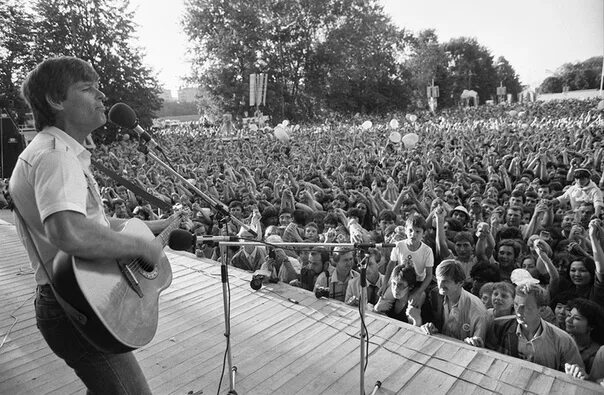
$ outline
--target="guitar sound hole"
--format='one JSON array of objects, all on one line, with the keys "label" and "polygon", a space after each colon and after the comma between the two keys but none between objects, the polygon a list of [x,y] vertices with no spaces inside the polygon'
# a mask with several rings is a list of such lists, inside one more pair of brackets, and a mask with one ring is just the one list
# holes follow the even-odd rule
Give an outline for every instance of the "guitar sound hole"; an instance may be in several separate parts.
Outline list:
[{"label": "guitar sound hole", "polygon": [[157,265],[152,271],[148,271],[143,268],[141,268],[139,269],[139,273],[144,277],[151,280],[156,278],[158,276],[158,272]]}]

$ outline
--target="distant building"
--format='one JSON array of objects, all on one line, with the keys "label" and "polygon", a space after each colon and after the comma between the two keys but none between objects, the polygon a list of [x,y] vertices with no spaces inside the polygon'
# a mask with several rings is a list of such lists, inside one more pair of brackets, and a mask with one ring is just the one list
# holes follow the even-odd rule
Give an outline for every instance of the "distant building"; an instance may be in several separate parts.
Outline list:
[{"label": "distant building", "polygon": [[161,94],[160,92],[160,98],[167,102],[175,101],[173,97],[172,98],[172,94],[171,90],[167,89],[163,89],[162,92]]},{"label": "distant building", "polygon": [[196,97],[199,92],[199,88],[189,87],[187,88],[183,88],[179,89],[178,94],[178,101],[181,102],[194,102],[196,101]]}]

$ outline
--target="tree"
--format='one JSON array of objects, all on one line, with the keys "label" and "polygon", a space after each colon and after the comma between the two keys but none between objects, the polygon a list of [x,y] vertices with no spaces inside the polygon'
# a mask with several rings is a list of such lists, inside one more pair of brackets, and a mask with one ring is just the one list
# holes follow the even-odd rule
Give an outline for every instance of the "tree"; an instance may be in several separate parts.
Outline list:
[{"label": "tree", "polygon": [[501,84],[506,87],[506,94],[512,94],[515,98],[522,91],[522,87],[520,83],[519,78],[513,67],[511,65],[504,56],[500,56],[496,61],[495,65],[496,75],[497,81]]},{"label": "tree", "polygon": [[412,99],[414,103],[421,103],[421,106],[426,106],[428,102],[427,98],[426,87],[433,83],[439,86],[439,92],[442,99],[441,104],[445,104],[446,98],[450,97],[450,83],[447,72],[448,58],[433,29],[428,29],[420,32],[417,37],[413,37],[411,41],[411,53],[404,65],[409,71],[412,88]]},{"label": "tree", "polygon": [[263,72],[268,74],[267,109],[262,109],[277,118],[304,118],[312,116],[324,105],[346,111],[387,109],[405,102],[401,97],[402,85],[394,58],[400,42],[398,32],[384,14],[381,6],[375,0],[283,0],[279,1],[261,0],[251,1],[193,0],[188,3],[184,22],[185,30],[194,44],[195,70],[193,81],[204,89],[206,100],[211,94],[224,110],[241,114],[246,108],[249,85],[249,74]]},{"label": "tree", "polygon": [[543,93],[558,93],[562,92],[563,85],[562,80],[558,77],[554,76],[550,76],[545,79],[542,83],[540,87],[540,92]]},{"label": "tree", "polygon": [[133,12],[128,10],[129,0],[94,0],[90,1],[68,0],[38,0],[33,7],[39,19],[34,32],[34,56],[39,61],[50,56],[64,55],[77,57],[90,62],[100,76],[100,87],[107,97],[107,106],[122,101],[128,103],[136,112],[142,125],[151,126],[151,119],[160,108],[162,101],[159,96],[161,90],[157,79],[143,63],[141,50],[130,45],[131,37],[135,30],[133,20]]},{"label": "tree", "polygon": [[24,110],[25,104],[21,99],[19,94],[20,88],[20,83],[24,78],[27,72],[33,68],[35,61],[31,55],[33,43],[30,39],[30,33],[33,27],[33,16],[26,11],[21,3],[9,2],[2,0],[0,2],[0,23],[2,27],[0,30],[0,62],[0,107],[9,107],[9,102],[14,107]]},{"label": "tree", "polygon": [[453,96],[453,100],[457,100],[464,89],[473,90],[477,92],[481,102],[489,99],[493,99],[496,95],[497,77],[496,72],[493,66],[493,59],[488,49],[478,43],[475,38],[460,37],[452,39],[445,44],[444,48],[450,59],[449,68],[449,72],[452,79],[452,87],[451,92]]},{"label": "tree", "polygon": [[325,95],[329,108],[343,112],[375,112],[380,113],[404,109],[408,104],[411,91],[406,83],[404,71],[397,60],[410,42],[410,35],[394,26],[380,4],[374,1],[347,1],[338,22],[326,35],[325,41],[318,46],[316,60],[319,66],[316,73],[309,73],[309,86],[315,96]]},{"label": "tree", "polygon": [[600,81],[602,70],[602,56],[596,56],[588,59],[582,62],[572,63],[566,63],[559,67],[553,77],[546,78],[542,83],[540,88],[543,93],[561,92],[563,87],[567,86],[571,90],[598,89],[600,85]]}]

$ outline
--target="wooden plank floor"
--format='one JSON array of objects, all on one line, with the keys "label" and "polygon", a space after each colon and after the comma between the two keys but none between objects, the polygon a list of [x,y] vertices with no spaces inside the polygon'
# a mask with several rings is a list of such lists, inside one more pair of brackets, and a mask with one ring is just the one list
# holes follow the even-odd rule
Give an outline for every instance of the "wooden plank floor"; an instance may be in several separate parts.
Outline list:
[{"label": "wooden plank floor", "polygon": [[[312,293],[282,284],[272,284],[254,292],[249,285],[250,274],[232,268],[229,273],[231,297],[231,339],[233,363],[237,368],[236,389],[239,394],[343,394],[360,393],[359,348],[360,317],[357,310],[337,302],[316,299]],[[548,394],[588,394],[602,392],[595,384],[576,380],[550,369],[444,338],[424,335],[417,329],[381,316],[368,313],[365,320],[370,336],[368,365],[365,374],[365,391],[370,394],[377,379],[383,383],[377,394],[409,393],[414,394],[516,394],[525,393]],[[225,349],[223,300],[219,266],[216,262],[197,259],[191,255],[167,251],[175,273],[173,283],[161,296],[159,328],[154,341],[135,352],[155,394],[208,394],[217,392]],[[72,371],[50,351],[36,328],[33,309],[34,282],[25,253],[12,225],[0,220],[0,340],[4,342],[0,354],[0,394],[61,394],[82,393],[86,390]],[[220,392],[224,394],[230,389],[227,371]],[[295,305],[288,297],[300,302]]]}]

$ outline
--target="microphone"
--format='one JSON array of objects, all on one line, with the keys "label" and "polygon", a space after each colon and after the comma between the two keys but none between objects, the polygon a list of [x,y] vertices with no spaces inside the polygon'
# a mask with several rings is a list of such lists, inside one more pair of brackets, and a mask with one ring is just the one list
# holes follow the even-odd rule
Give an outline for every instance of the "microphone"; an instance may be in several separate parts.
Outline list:
[{"label": "microphone", "polygon": [[235,236],[201,236],[199,237],[185,230],[177,229],[170,233],[168,242],[168,246],[172,249],[178,251],[188,251],[195,247],[199,243],[211,244],[211,243],[227,241],[230,242],[240,241],[239,237]]},{"label": "microphone", "polygon": [[363,249],[374,248],[393,248],[397,245],[396,244],[390,243],[355,243],[353,247]]},{"label": "microphone", "polygon": [[130,129],[136,132],[139,136],[141,138],[153,148],[157,149],[158,151],[163,152],[162,148],[159,145],[151,136],[148,132],[147,132],[138,124],[138,120],[135,112],[131,107],[124,103],[116,103],[109,109],[108,117],[111,122],[123,128]]},{"label": "microphone", "polygon": [[197,236],[185,230],[180,229],[176,229],[170,233],[168,242],[168,246],[173,250],[178,251],[190,251],[196,244]]}]

